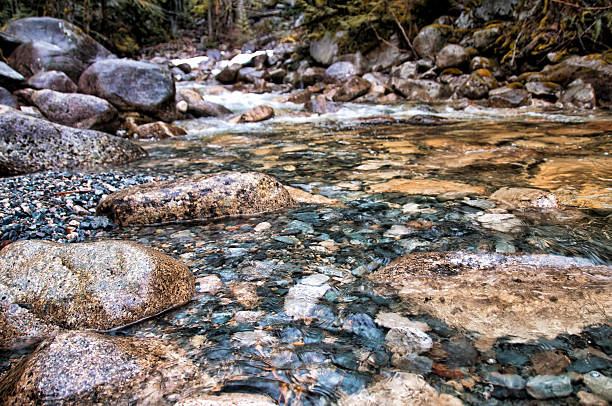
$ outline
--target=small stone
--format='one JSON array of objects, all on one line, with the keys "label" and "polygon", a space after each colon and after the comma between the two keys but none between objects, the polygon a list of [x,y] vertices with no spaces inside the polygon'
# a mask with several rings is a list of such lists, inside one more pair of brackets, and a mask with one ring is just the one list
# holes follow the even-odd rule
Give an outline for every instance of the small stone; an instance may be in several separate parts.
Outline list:
[{"label": "small stone", "polygon": [[538,375],[558,375],[564,372],[570,364],[569,358],[563,354],[555,351],[543,351],[535,354],[530,357],[530,360],[532,364],[531,370]]},{"label": "small stone", "polygon": [[399,327],[397,328],[391,328],[385,338],[387,348],[394,353],[402,355],[410,353],[415,353],[419,354],[427,351],[431,349],[433,345],[431,337],[419,329],[407,327]]},{"label": "small stone", "polygon": [[231,284],[230,283],[229,288],[236,301],[242,305],[246,309],[252,309],[256,307],[259,303],[259,297],[257,294],[257,286],[249,282],[235,282]]},{"label": "small stone", "polygon": [[537,399],[548,399],[569,396],[572,392],[572,387],[570,378],[566,375],[555,376],[549,375],[539,375],[529,379],[526,386],[527,392],[533,397]]},{"label": "small stone", "polygon": [[577,394],[578,397],[582,406],[608,406],[609,404],[607,401],[589,392],[579,391]]},{"label": "small stone", "polygon": [[488,381],[492,384],[497,386],[501,386],[505,388],[516,390],[520,390],[524,388],[527,382],[520,375],[512,374],[504,374],[497,372],[491,372],[488,377]]},{"label": "small stone", "polygon": [[219,291],[223,286],[221,279],[216,275],[209,275],[204,277],[198,278],[196,280],[196,284],[198,284],[197,292],[201,294],[214,295],[219,292]]},{"label": "small stone", "polygon": [[584,382],[589,389],[595,394],[599,396],[608,401],[612,401],[612,378],[609,377],[597,371],[592,371],[583,376]]},{"label": "small stone", "polygon": [[267,230],[271,228],[271,224],[268,222],[261,222],[254,227],[254,230],[257,232],[262,232]]},{"label": "small stone", "polygon": [[392,225],[390,229],[385,232],[383,236],[386,238],[396,238],[398,239],[406,235],[412,234],[414,233],[414,229],[402,225],[394,224],[396,225]]}]

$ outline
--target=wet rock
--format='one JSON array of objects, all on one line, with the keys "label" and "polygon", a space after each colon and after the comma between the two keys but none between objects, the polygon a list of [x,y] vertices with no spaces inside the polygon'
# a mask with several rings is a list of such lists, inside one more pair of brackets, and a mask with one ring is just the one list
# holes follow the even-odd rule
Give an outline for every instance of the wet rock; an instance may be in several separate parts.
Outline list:
[{"label": "wet rock", "polygon": [[267,78],[265,70],[259,70],[253,67],[244,67],[239,70],[237,77],[238,80],[247,83],[255,83],[259,80]]},{"label": "wet rock", "polygon": [[[48,328],[108,330],[138,321],[189,301],[194,293],[194,279],[189,269],[179,262],[155,250],[130,242],[112,241],[72,244],[62,244],[45,241],[28,240],[12,243],[0,252],[0,287],[4,298],[2,302],[2,347],[7,348],[42,339],[47,334],[37,335],[36,328],[40,325]],[[25,331],[15,327],[22,325],[21,315],[37,321]]]},{"label": "wet rock", "polygon": [[190,389],[204,391],[213,389],[214,381],[200,372],[183,350],[163,340],[126,337],[112,337],[92,332],[75,331],[62,333],[40,345],[34,352],[5,375],[0,383],[0,399],[4,405],[66,404],[82,405],[92,404],[163,404],[168,397],[186,393]]},{"label": "wet rock", "polygon": [[210,275],[196,279],[196,284],[198,284],[197,288],[197,292],[201,294],[214,295],[219,292],[223,285],[221,279],[216,275]]},{"label": "wet rock", "polygon": [[385,74],[378,72],[366,73],[368,74],[363,75],[363,79],[367,80],[370,84],[370,88],[369,93],[374,93],[372,92],[383,94],[387,91],[387,85],[389,81],[389,76]]},{"label": "wet rock", "polygon": [[515,188],[503,187],[494,192],[490,197],[490,199],[501,203],[512,208],[559,208],[555,195],[552,193],[537,189],[527,188]]},{"label": "wet rock", "polygon": [[99,215],[105,215],[120,225],[165,223],[179,221],[210,219],[235,215],[252,215],[285,209],[293,206],[294,202],[284,187],[275,179],[267,175],[254,172],[225,172],[225,173],[201,175],[184,179],[138,185],[112,194],[103,199],[96,210]]},{"label": "wet rock", "polygon": [[431,330],[427,323],[422,322],[414,321],[395,313],[379,312],[376,317],[375,322],[380,325],[387,328],[409,328],[418,329],[424,332]]},{"label": "wet rock", "polygon": [[380,72],[387,71],[394,66],[398,66],[399,65],[411,57],[410,53],[402,51],[399,44],[399,40],[396,36],[390,43],[383,43],[366,55],[366,64],[365,71],[374,72]]},{"label": "wet rock", "polygon": [[396,77],[402,79],[416,79],[418,75],[417,64],[413,61],[407,61],[397,67],[394,67],[391,72],[391,77]]},{"label": "wet rock", "polygon": [[274,406],[278,403],[266,395],[240,393],[223,393],[218,395],[197,395],[179,401],[175,406]]},{"label": "wet rock", "polygon": [[[594,266],[589,260],[548,255],[506,254],[477,254],[458,252],[442,253],[417,253],[404,256],[388,266],[371,274],[367,277],[380,285],[379,292],[397,293],[415,313],[427,313],[451,325],[464,329],[477,331],[488,337],[513,336],[522,339],[529,339],[543,336],[553,338],[560,334],[578,334],[585,326],[606,321],[606,316],[596,309],[607,308],[612,304],[608,294],[612,281],[612,268],[607,266]],[[589,295],[582,294],[587,286]]]},{"label": "wet rock", "polygon": [[592,371],[583,376],[583,380],[586,386],[595,394],[608,401],[612,401],[612,378],[609,377],[597,371]]},{"label": "wet rock", "polygon": [[324,80],[328,83],[335,83],[339,84],[343,83],[348,80],[352,77],[358,74],[357,68],[351,62],[343,61],[339,61],[329,66],[325,71]]},{"label": "wet rock", "polygon": [[330,285],[326,283],[330,277],[322,274],[314,274],[302,279],[298,284],[290,288],[285,298],[284,310],[287,315],[296,319],[306,319],[312,316],[317,306],[318,300],[330,289]]},{"label": "wet rock", "polygon": [[498,68],[498,63],[494,60],[486,57],[480,56],[475,56],[470,62],[470,71],[475,71],[479,69],[486,69],[490,71],[493,71]]},{"label": "wet rock", "polygon": [[272,83],[281,84],[283,83],[285,78],[287,74],[286,70],[282,68],[275,68],[277,69],[272,69],[267,72],[267,75]]},{"label": "wet rock", "polygon": [[311,57],[317,62],[325,66],[329,66],[338,52],[338,40],[344,34],[341,32],[334,34],[326,32],[324,36],[319,40],[312,41],[310,44],[309,51]]},{"label": "wet rock", "polygon": [[529,105],[529,93],[527,90],[508,86],[497,88],[489,91],[489,100],[491,107],[498,108],[512,108]]},{"label": "wet rock", "polygon": [[0,60],[0,86],[8,88],[13,90],[22,87],[25,82],[25,78],[18,72],[13,69],[8,65]]},{"label": "wet rock", "polygon": [[387,182],[374,184],[370,186],[370,193],[396,192],[415,195],[438,195],[443,193],[456,192],[464,192],[470,194],[483,194],[484,188],[456,182],[432,179],[393,179]]},{"label": "wet rock", "polygon": [[143,149],[127,140],[96,131],[76,129],[25,115],[8,107],[0,107],[0,140],[3,144],[0,156],[0,175],[13,175],[34,172],[56,168],[65,168],[106,164],[119,164],[138,159],[147,154]]},{"label": "wet rock", "polygon": [[2,104],[17,109],[19,106],[16,99],[15,98],[8,90],[2,87],[0,87],[0,104]]},{"label": "wet rock", "polygon": [[308,112],[319,114],[324,114],[337,112],[341,107],[335,103],[330,101],[323,95],[315,95],[308,101],[304,105],[304,110]]},{"label": "wet rock", "polygon": [[113,133],[118,125],[118,112],[109,102],[96,96],[72,93],[64,93],[52,90],[45,89],[36,91],[32,93],[31,98],[32,103],[51,121],[68,126],[83,129],[106,130]]},{"label": "wet rock", "polygon": [[[547,82],[534,81],[528,82],[525,86],[527,91],[535,97],[544,99],[553,102],[555,102],[561,93],[561,86],[557,84],[552,82]],[[593,99],[594,101],[594,94]]]},{"label": "wet rock", "polygon": [[432,80],[418,79],[406,79],[392,78],[392,87],[404,97],[408,100],[429,101],[437,99],[443,99],[448,97],[452,94],[450,88],[447,84],[442,84]]},{"label": "wet rock", "polygon": [[580,79],[568,84],[568,88],[561,94],[560,101],[566,108],[571,108],[571,107],[583,109],[592,109],[596,107],[596,103],[595,90],[591,83],[586,83]]},{"label": "wet rock", "polygon": [[525,388],[526,382],[520,375],[512,374],[504,374],[497,372],[493,372],[488,375],[488,380],[491,384],[513,390],[520,390]]},{"label": "wet rock", "polygon": [[526,387],[527,392],[533,397],[537,399],[546,399],[564,397],[570,395],[572,392],[572,387],[570,378],[566,375],[555,376],[549,375],[539,375],[529,379],[527,382]]},{"label": "wet rock", "polygon": [[404,355],[400,355],[395,352],[392,356],[391,362],[393,366],[400,369],[404,371],[418,374],[423,375],[428,374],[432,371],[433,361],[426,357],[418,355],[414,353],[408,353]]},{"label": "wet rock", "polygon": [[609,403],[605,400],[593,394],[584,391],[580,391],[576,394],[580,402],[580,405],[585,406],[609,406]]},{"label": "wet rock", "polygon": [[168,69],[152,63],[122,59],[109,59],[93,63],[81,76],[78,83],[79,88],[85,93],[95,95],[108,101],[121,111],[136,111],[155,116],[164,121],[172,121],[176,117],[175,98],[175,86],[171,75]]},{"label": "wet rock", "polygon": [[395,327],[391,328],[385,337],[386,347],[392,352],[401,355],[412,353],[420,354],[428,351],[432,348],[433,342],[430,336],[421,330],[413,327],[401,326],[403,327]]},{"label": "wet rock", "polygon": [[505,233],[513,233],[521,231],[522,227],[524,227],[524,223],[518,218],[515,215],[507,213],[487,213],[481,215],[477,217],[477,220],[483,227]]},{"label": "wet rock", "polygon": [[399,372],[394,374],[391,378],[384,378],[357,393],[350,395],[343,395],[338,403],[341,406],[362,406],[385,405],[391,406],[414,405],[449,406],[459,406],[463,404],[459,399],[447,394],[440,394],[421,377],[411,373]]},{"label": "wet rock", "polygon": [[482,68],[483,69],[478,69],[471,73],[469,79],[460,86],[459,90],[461,94],[471,99],[480,99],[486,97],[489,93],[490,90],[497,88],[498,84],[497,82],[489,70]]},{"label": "wet rock", "polygon": [[222,117],[233,113],[232,111],[219,104],[205,101],[202,96],[197,90],[188,88],[177,89],[176,100],[178,102],[183,101],[187,102],[187,107],[186,112],[197,118],[200,117]]},{"label": "wet rock", "polygon": [[222,69],[216,76],[215,79],[224,84],[231,84],[236,82],[238,73],[243,66],[239,64],[231,64]]},{"label": "wet rock", "polygon": [[489,49],[494,43],[501,33],[501,26],[493,26],[486,28],[480,29],[475,31],[473,35],[474,45],[475,48],[481,51],[485,51]]},{"label": "wet rock", "polygon": [[67,93],[73,93],[78,90],[77,85],[63,72],[52,70],[50,71],[41,71],[32,76],[28,79],[27,84],[32,87],[38,89],[47,89]]},{"label": "wet rock", "polygon": [[257,286],[252,283],[248,282],[234,282],[229,285],[229,289],[231,293],[234,297],[237,302],[243,306],[247,310],[256,308],[259,303],[259,297],[257,294]]},{"label": "wet rock", "polygon": [[174,137],[183,136],[187,134],[187,132],[181,128],[172,124],[167,123],[160,121],[139,125],[136,130],[139,139],[157,139],[170,138]]},{"label": "wet rock", "polygon": [[30,17],[13,21],[7,24],[4,29],[5,33],[9,34],[23,42],[9,57],[9,64],[24,75],[28,77],[41,71],[57,70],[66,73],[75,83],[83,71],[90,65],[96,61],[113,56],[110,52],[76,26],[66,21],[54,18],[44,17]]},{"label": "wet rock", "polygon": [[440,50],[436,57],[436,66],[441,70],[446,68],[453,67],[460,67],[467,64],[469,60],[469,55],[465,48],[459,45],[453,44],[449,44]]},{"label": "wet rock", "polygon": [[339,102],[347,102],[352,100],[367,93],[371,86],[369,81],[358,76],[354,76],[341,86],[333,97],[333,100]]},{"label": "wet rock", "polygon": [[253,331],[244,331],[238,332],[233,334],[231,340],[236,347],[268,346],[275,343],[279,340],[269,333],[262,330],[255,330]]},{"label": "wet rock", "polygon": [[558,375],[564,372],[570,364],[569,358],[560,352],[550,350],[552,351],[542,351],[534,354],[529,358],[532,365],[530,369],[537,375]]},{"label": "wet rock", "polygon": [[262,106],[257,106],[250,110],[242,114],[239,118],[238,122],[258,122],[270,119],[274,117],[275,115],[274,109],[272,107],[265,105],[260,105]]},{"label": "wet rock", "polygon": [[565,86],[577,79],[581,79],[584,82],[592,85],[597,98],[608,102],[612,101],[612,64],[608,64],[604,59],[601,54],[595,54],[583,56],[572,56],[567,58],[555,65],[548,65],[542,71],[544,80],[558,83]]},{"label": "wet rock", "polygon": [[422,58],[428,58],[433,59],[436,54],[441,50],[443,46],[450,27],[438,25],[429,25],[422,29],[413,40],[413,46],[416,53]]},{"label": "wet rock", "polygon": [[308,67],[302,71],[297,71],[300,75],[300,82],[305,86],[309,86],[314,85],[323,81],[325,77],[325,69],[320,67]]},{"label": "wet rock", "polygon": [[340,200],[326,197],[322,195],[312,194],[305,191],[299,188],[289,186],[285,186],[285,188],[288,192],[291,197],[296,203],[305,204],[312,204],[335,207],[344,207],[344,204]]}]

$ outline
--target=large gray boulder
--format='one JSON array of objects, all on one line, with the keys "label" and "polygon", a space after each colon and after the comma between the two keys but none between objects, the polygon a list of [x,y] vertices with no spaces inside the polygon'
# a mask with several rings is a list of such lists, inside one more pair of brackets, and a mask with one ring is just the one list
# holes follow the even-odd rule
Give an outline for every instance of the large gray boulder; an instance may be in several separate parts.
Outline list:
[{"label": "large gray boulder", "polygon": [[109,51],[73,24],[59,19],[47,17],[30,17],[13,21],[7,24],[4,31],[23,43],[9,56],[9,64],[27,77],[41,71],[54,70],[64,71],[73,81],[77,81],[81,73],[91,64],[98,60],[114,56]]},{"label": "large gray boulder", "polygon": [[469,55],[465,48],[459,45],[455,44],[450,44],[442,48],[436,57],[436,66],[441,70],[446,68],[453,67],[461,67],[468,64],[469,59]]},{"label": "large gray boulder", "polygon": [[608,102],[612,102],[612,64],[607,63],[601,54],[583,56],[572,56],[567,58],[555,65],[548,65],[541,72],[545,80],[558,83],[565,86],[577,79],[582,79],[585,83],[589,83],[593,86],[597,98]]},{"label": "large gray boulder", "polygon": [[68,329],[91,329],[105,331],[136,322],[187,302],[195,293],[195,278],[187,267],[180,262],[156,250],[132,242],[116,241],[101,241],[90,243],[63,244],[46,241],[27,240],[15,242],[2,249],[0,255],[0,348],[14,348],[43,339],[55,330]]},{"label": "large gray boulder", "polygon": [[105,100],[95,96],[73,93],[64,93],[46,89],[44,90],[34,91],[31,96],[32,103],[51,121],[68,126],[83,129],[91,129],[113,131],[117,125],[118,112],[112,105]]},{"label": "large gray boulder", "polygon": [[29,116],[11,108],[0,106],[0,176],[16,175],[54,169],[107,164],[120,164],[143,157],[147,154],[142,148],[127,140],[98,131],[78,129],[57,124],[41,119]]},{"label": "large gray boulder", "polygon": [[121,190],[106,197],[100,202],[96,211],[97,215],[104,215],[120,225],[137,224],[154,224],[181,221],[211,219],[239,215],[252,215],[284,209],[294,206],[294,202],[286,189],[276,179],[264,174],[253,172],[229,172],[225,173],[201,175],[185,179],[148,183]]},{"label": "large gray boulder", "polygon": [[311,57],[317,62],[324,66],[328,66],[332,63],[334,58],[338,53],[338,39],[345,33],[339,32],[341,33],[334,34],[327,32],[322,39],[312,41],[310,44],[309,51]]},{"label": "large gray boulder", "polygon": [[137,111],[152,115],[164,121],[173,121],[176,117],[175,94],[175,85],[171,73],[167,68],[148,62],[120,59],[109,59],[92,64],[81,76],[78,83],[79,88],[85,93],[95,95],[108,101],[121,111]]},{"label": "large gray boulder", "polygon": [[441,50],[451,28],[439,25],[429,25],[422,29],[413,40],[413,46],[415,51],[419,57],[433,60],[437,52]]},{"label": "large gray boulder", "polygon": [[130,404],[149,405],[167,404],[167,398],[180,398],[191,391],[206,392],[213,384],[212,379],[198,371],[198,367],[188,357],[184,350],[169,342],[158,339],[109,336],[93,332],[71,331],[62,333],[43,343],[30,355],[6,374],[0,382],[0,402],[6,406],[52,405],[126,405]]},{"label": "large gray boulder", "polygon": [[324,76],[325,82],[330,83],[343,83],[352,77],[358,74],[358,70],[353,63],[345,61],[340,61],[334,63],[326,69]]}]

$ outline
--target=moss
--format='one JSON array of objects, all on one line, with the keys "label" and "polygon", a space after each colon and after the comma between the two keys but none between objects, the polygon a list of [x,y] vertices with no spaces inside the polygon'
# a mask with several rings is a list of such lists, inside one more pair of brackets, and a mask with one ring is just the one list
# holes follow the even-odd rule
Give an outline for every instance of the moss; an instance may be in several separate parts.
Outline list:
[{"label": "moss", "polygon": [[460,69],[456,68],[447,68],[443,70],[441,74],[444,75],[452,75],[457,76],[463,74],[463,73]]},{"label": "moss", "polygon": [[511,89],[523,89],[526,87],[520,82],[511,82],[513,83],[509,83],[506,87],[510,88]]}]

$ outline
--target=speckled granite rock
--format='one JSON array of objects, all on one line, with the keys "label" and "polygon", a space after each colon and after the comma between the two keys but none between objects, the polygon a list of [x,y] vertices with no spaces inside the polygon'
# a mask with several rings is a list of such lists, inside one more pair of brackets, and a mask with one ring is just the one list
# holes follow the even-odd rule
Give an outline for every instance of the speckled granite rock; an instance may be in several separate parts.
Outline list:
[{"label": "speckled granite rock", "polygon": [[237,215],[251,215],[280,210],[294,206],[294,201],[282,184],[270,176],[254,172],[228,172],[224,173],[201,175],[189,178],[156,183],[147,183],[119,191],[108,196],[101,201],[96,211],[98,215],[105,215],[120,225],[139,224],[153,224],[180,221],[209,219]]},{"label": "speckled granite rock", "polygon": [[23,114],[18,111],[5,106],[0,106],[0,176],[15,175],[54,169],[105,164],[120,164],[140,158],[146,155],[145,150],[128,140],[97,131],[78,129],[57,124]]},{"label": "speckled granite rock", "polygon": [[487,337],[513,336],[522,339],[545,337],[553,338],[560,334],[577,334],[587,325],[609,322],[612,305],[612,266],[595,266],[586,259],[547,255],[471,253],[463,252],[433,252],[410,254],[369,275],[370,279],[379,284],[380,290],[389,293],[396,293],[411,305],[415,314],[427,313],[456,327],[476,331]]},{"label": "speckled granite rock", "polygon": [[28,240],[13,243],[0,250],[0,348],[8,348],[22,346],[42,339],[59,329],[83,329],[108,330],[138,321],[189,301],[195,293],[195,279],[189,269],[180,262],[158,251],[132,242],[112,241],[72,244],[62,244],[45,241]]},{"label": "speckled granite rock", "polygon": [[40,345],[35,352],[13,368],[0,382],[0,402],[4,405],[60,404],[64,405],[143,404],[150,405],[171,404],[172,397],[181,397],[181,393],[195,389],[205,391],[212,386],[212,380],[198,372],[197,368],[181,349],[163,340],[153,339],[112,337],[93,332],[74,331],[61,333]]}]

